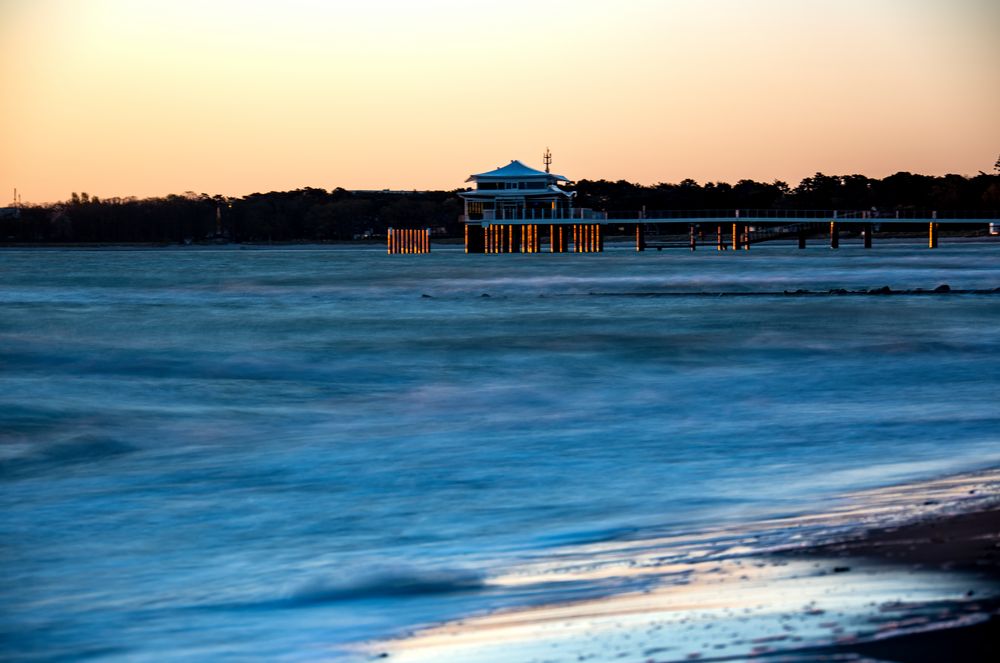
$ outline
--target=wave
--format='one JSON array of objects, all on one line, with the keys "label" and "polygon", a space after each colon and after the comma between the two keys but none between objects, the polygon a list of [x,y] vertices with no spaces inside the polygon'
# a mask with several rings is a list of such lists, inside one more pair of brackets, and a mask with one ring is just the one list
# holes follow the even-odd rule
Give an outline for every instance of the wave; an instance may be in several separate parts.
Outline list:
[{"label": "wave", "polygon": [[465,569],[438,569],[426,570],[397,569],[373,571],[350,579],[338,579],[324,578],[311,580],[284,597],[247,602],[224,603],[198,607],[194,609],[223,610],[259,610],[303,608],[329,604],[378,599],[416,597],[453,594],[478,591],[486,587],[485,579],[481,574]]},{"label": "wave", "polygon": [[0,459],[0,477],[9,476],[16,476],[44,471],[50,468],[100,462],[135,452],[139,448],[128,443],[109,437],[94,435],[81,435],[65,441],[46,445],[28,452]]},{"label": "wave", "polygon": [[467,570],[390,570],[373,573],[347,582],[312,581],[293,593],[285,602],[295,605],[308,605],[320,603],[378,598],[447,594],[474,591],[484,588],[485,582],[480,574]]}]

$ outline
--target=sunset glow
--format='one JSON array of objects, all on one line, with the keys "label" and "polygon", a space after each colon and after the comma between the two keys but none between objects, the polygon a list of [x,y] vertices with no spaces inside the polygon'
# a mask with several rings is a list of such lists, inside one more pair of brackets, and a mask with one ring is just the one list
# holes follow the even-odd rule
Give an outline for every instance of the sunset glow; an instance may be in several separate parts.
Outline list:
[{"label": "sunset glow", "polygon": [[5,142],[0,154],[0,206],[8,204],[15,186],[27,202],[55,201],[81,190],[101,197],[196,192],[231,195],[304,187],[455,189],[470,175],[519,159],[538,167],[545,147],[553,149],[553,169],[574,179],[624,179],[644,183],[696,180],[781,179],[794,183],[815,172],[883,176],[899,170],[935,174],[991,171],[1000,149],[1000,4],[986,0],[668,0],[482,3],[408,0],[251,2],[174,0],[0,0],[0,120]]}]

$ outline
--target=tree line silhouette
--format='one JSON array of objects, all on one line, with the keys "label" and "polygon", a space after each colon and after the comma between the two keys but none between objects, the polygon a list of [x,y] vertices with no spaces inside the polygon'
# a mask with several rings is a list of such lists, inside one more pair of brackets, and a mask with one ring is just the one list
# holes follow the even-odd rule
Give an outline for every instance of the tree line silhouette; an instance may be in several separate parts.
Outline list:
[{"label": "tree line silhouette", "polygon": [[[388,227],[430,227],[436,236],[461,237],[463,204],[456,191],[357,191],[305,188],[292,191],[257,193],[237,198],[189,192],[160,198],[105,198],[73,193],[69,200],[53,204],[22,206],[12,214],[9,207],[0,218],[0,242],[43,244],[94,243],[308,242],[347,241],[384,237]],[[700,184],[689,178],[674,184],[641,185],[625,181],[581,180],[570,187],[577,192],[576,206],[606,211],[727,209],[850,210],[958,210],[979,211],[1000,210],[1000,174],[930,176],[900,172],[881,179],[860,175],[832,176],[819,173],[804,179],[794,188],[781,181],[766,183],[746,180]]]}]

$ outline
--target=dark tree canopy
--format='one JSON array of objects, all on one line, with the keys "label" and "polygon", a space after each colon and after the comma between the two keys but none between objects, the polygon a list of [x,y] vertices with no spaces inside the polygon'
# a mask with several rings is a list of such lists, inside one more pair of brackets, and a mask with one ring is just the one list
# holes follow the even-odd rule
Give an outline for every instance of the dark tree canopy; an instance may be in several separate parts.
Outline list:
[{"label": "dark tree canopy", "polygon": [[[100,198],[84,193],[72,193],[70,200],[50,205],[29,205],[0,217],[0,243],[133,243],[349,241],[384,236],[388,227],[430,227],[437,236],[461,237],[463,204],[456,191],[408,192],[305,188],[291,191],[259,193],[237,198],[187,192],[162,198]],[[761,182],[744,179],[733,184],[722,182],[697,183],[689,178],[674,184],[639,185],[625,181],[581,180],[573,185],[577,206],[605,211],[746,209],[881,210],[1000,210],[1000,174],[930,176],[901,172],[879,179],[858,175],[837,176],[815,173],[793,188],[783,181]]]}]

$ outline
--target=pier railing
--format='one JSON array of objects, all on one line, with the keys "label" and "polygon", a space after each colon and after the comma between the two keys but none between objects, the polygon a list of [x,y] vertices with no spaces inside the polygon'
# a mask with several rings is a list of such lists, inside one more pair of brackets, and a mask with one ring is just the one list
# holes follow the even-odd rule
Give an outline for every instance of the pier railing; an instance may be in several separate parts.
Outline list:
[{"label": "pier railing", "polygon": [[754,222],[784,223],[802,220],[844,221],[848,223],[878,221],[887,222],[898,221],[902,222],[913,221],[921,222],[936,221],[950,223],[1000,222],[1000,210],[813,210],[771,209],[727,209],[599,211],[587,208],[555,209],[542,209],[509,211],[505,210],[485,211],[468,215],[461,220],[467,223],[510,223],[514,224],[546,222],[567,223],[588,221],[596,222],[692,223],[703,222]]},{"label": "pier railing", "polygon": [[751,221],[778,222],[793,220],[818,220],[854,222],[881,221],[943,221],[955,223],[974,223],[978,221],[1000,221],[1000,211],[993,210],[820,210],[765,209],[698,209],[692,210],[608,211],[607,221],[624,221],[656,223],[711,221],[726,222],[747,222]]},{"label": "pier railing", "polygon": [[558,221],[562,222],[585,221],[605,221],[608,217],[608,213],[585,208],[573,208],[569,209],[537,209],[510,211],[504,210],[489,210],[478,213],[471,213],[462,221],[476,223],[511,223],[516,224]]}]

